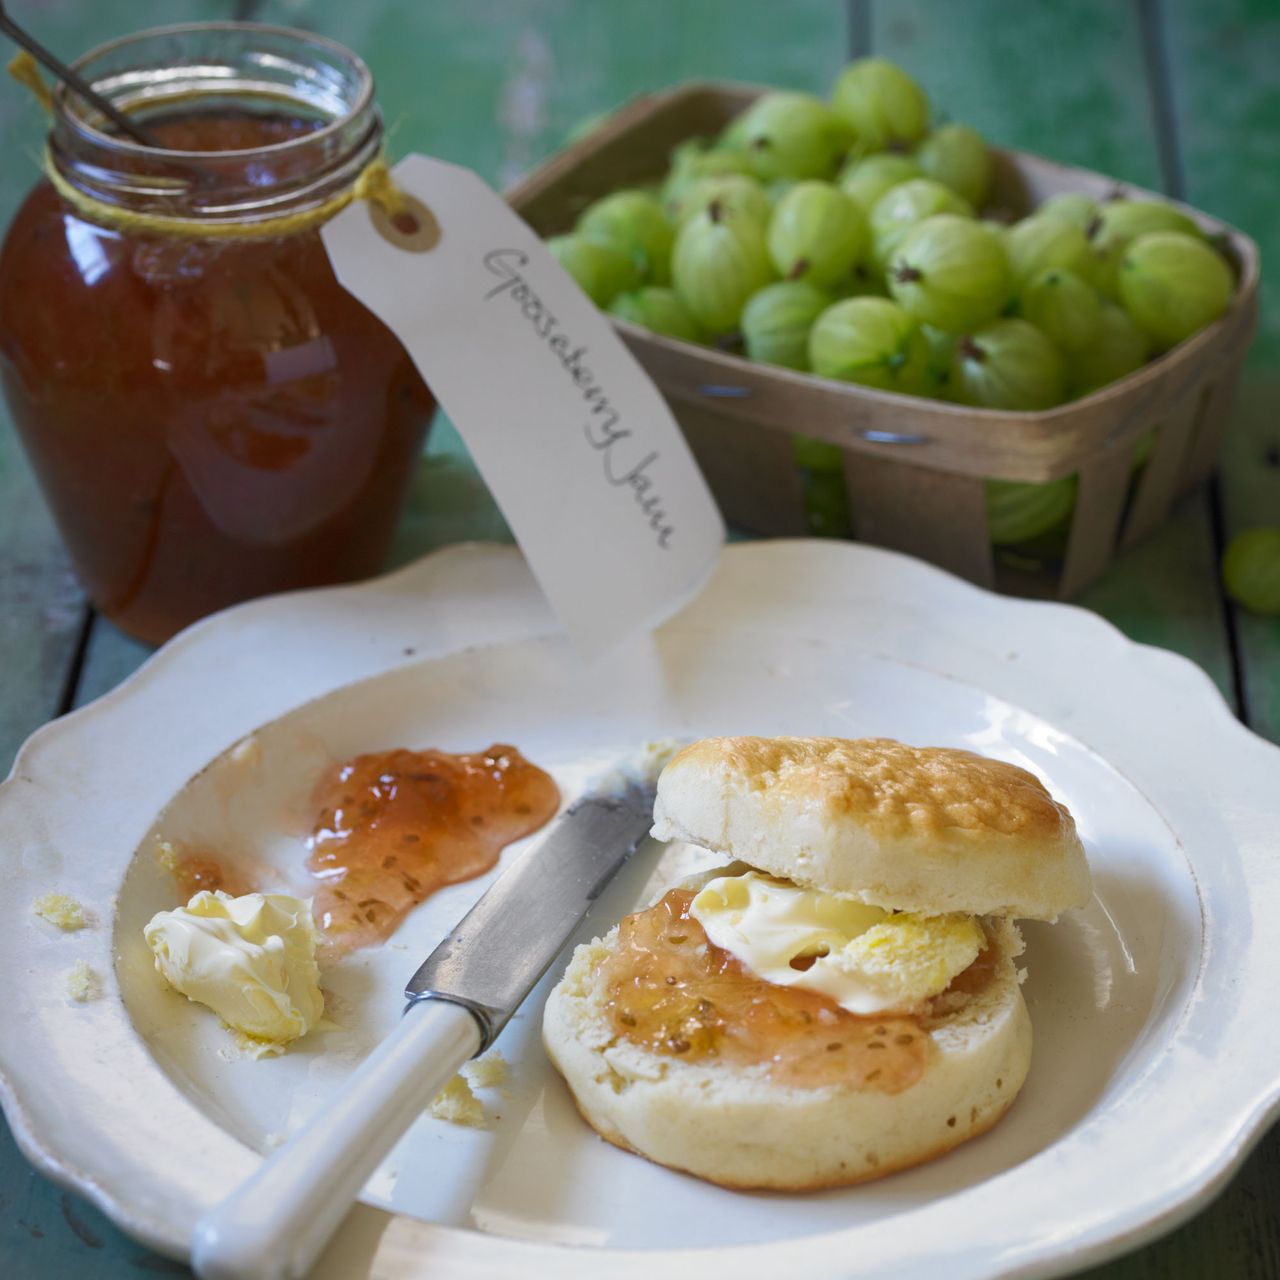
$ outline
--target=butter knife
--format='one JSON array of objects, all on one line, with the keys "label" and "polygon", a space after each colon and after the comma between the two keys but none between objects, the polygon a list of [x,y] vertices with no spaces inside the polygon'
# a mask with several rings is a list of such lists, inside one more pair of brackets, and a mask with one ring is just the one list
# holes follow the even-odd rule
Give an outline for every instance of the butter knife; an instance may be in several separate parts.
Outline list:
[{"label": "butter knife", "polygon": [[196,1223],[191,1264],[201,1280],[300,1280],[313,1265],[374,1169],[464,1062],[488,1048],[571,936],[584,914],[651,828],[653,787],[623,781],[617,788],[585,795],[558,817],[537,845],[505,871],[419,969],[406,988],[408,1004],[398,1028],[374,1050],[335,1098],[229,1196]]}]

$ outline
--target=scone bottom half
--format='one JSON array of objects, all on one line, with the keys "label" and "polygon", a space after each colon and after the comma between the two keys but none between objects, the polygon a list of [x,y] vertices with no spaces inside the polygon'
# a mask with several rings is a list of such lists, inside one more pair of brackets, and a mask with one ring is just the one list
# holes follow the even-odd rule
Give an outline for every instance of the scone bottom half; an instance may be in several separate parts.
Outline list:
[{"label": "scone bottom half", "polygon": [[542,1031],[549,1056],[566,1080],[582,1117],[608,1142],[726,1188],[799,1192],[860,1183],[930,1160],[992,1127],[1008,1109],[1026,1078],[1031,1054],[1031,1026],[1013,960],[1022,943],[1014,925],[998,922],[993,940],[999,951],[991,980],[980,994],[920,1020],[926,1049],[922,1073],[909,1087],[890,1093],[857,1081],[809,1086],[779,1083],[765,1064],[743,1065],[711,1056],[694,1059],[641,1046],[620,1035],[611,1010],[610,963],[618,948],[618,930],[577,949],[564,977],[548,998]]},{"label": "scone bottom half", "polygon": [[[1032,1035],[1016,962],[1024,945],[1012,917],[1050,918],[1089,899],[1088,871],[1071,816],[1029,772],[966,752],[912,747],[886,740],[727,738],[698,741],[674,757],[659,779],[653,835],[702,845],[725,856],[724,877],[749,881],[771,909],[775,890],[784,905],[765,921],[763,951],[752,950],[749,929],[761,927],[749,911],[730,912],[738,934],[696,909],[695,893],[723,893],[724,880],[676,889],[576,953],[545,1007],[544,1043],[586,1120],[606,1141],[726,1188],[803,1191],[858,1183],[925,1162],[990,1129],[1011,1106],[1029,1070]],[[920,938],[950,941],[952,969],[907,1006],[864,1010],[865,992],[779,969],[774,951],[808,923],[856,916],[871,903],[885,923],[848,948],[881,976],[903,956],[912,976],[936,974],[920,957]],[[956,952],[956,940],[977,927],[982,949]],[[790,961],[792,969],[820,968],[807,952]]]}]

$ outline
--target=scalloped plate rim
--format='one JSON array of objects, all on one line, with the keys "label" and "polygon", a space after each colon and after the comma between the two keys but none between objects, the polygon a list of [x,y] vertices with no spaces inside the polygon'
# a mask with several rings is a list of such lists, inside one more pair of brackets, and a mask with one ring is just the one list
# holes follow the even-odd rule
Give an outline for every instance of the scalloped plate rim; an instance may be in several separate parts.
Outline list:
[{"label": "scalloped plate rim", "polygon": [[[913,601],[932,591],[953,592],[991,614],[1030,616],[1032,610],[1054,615],[1066,626],[1141,662],[1152,676],[1160,665],[1169,681],[1195,690],[1194,711],[1212,715],[1215,736],[1231,725],[1235,751],[1268,753],[1271,765],[1280,765],[1280,749],[1251,732],[1235,718],[1218,688],[1200,667],[1182,656],[1130,640],[1110,622],[1076,605],[1002,598],[907,556],[862,545],[784,539],[737,544],[725,550],[733,560],[792,553],[845,556],[869,564],[891,564],[902,573],[900,595]],[[1235,1104],[1236,1122],[1202,1150],[1196,1168],[1136,1201],[1066,1255],[1062,1247],[1040,1249],[990,1276],[1038,1278],[1105,1259],[1166,1232],[1196,1212],[1222,1188],[1280,1113],[1280,1071],[1274,1068],[1244,1105]],[[421,578],[431,567],[475,557],[523,563],[518,549],[500,544],[468,543],[444,548],[381,577],[353,585],[289,593],[242,604],[195,624],[153,655],[119,685],[90,704],[37,729],[20,748],[7,781],[0,785],[0,806],[45,745],[76,733],[90,718],[128,704],[149,681],[173,679],[193,646],[215,640],[237,621],[325,601],[374,595]],[[122,1228],[151,1247],[178,1259],[187,1256],[181,1243],[153,1229],[145,1214],[137,1213],[128,1195],[111,1189],[109,1175],[78,1168],[41,1134],[41,1118],[27,1110],[6,1067],[8,1054],[0,1048],[0,1100],[23,1156],[58,1184],[84,1195]],[[552,1264],[565,1261],[566,1247],[484,1236],[500,1253],[512,1249],[525,1256],[542,1255]],[[419,662],[487,645],[461,642],[416,655]],[[700,1252],[688,1250],[646,1250],[637,1254],[647,1262]],[[532,640],[555,630],[548,615],[538,629],[526,628],[515,639]],[[608,1249],[607,1256],[620,1259],[636,1251]],[[808,1238],[830,1241],[847,1235],[842,1232]],[[1071,733],[1087,746],[1090,740],[1073,726]],[[390,661],[376,671],[392,669]]]}]

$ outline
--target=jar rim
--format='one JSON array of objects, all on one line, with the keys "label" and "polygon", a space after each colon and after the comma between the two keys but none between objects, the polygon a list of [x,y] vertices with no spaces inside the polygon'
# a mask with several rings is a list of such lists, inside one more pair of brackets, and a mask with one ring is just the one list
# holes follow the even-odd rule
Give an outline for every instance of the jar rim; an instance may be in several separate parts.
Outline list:
[{"label": "jar rim", "polygon": [[[151,27],[111,39],[81,54],[69,65],[80,73],[94,60],[145,38],[214,32],[258,32],[268,36],[290,38],[303,45],[323,50],[347,62],[357,77],[358,87],[353,103],[313,132],[277,142],[246,148],[217,151],[219,160],[233,161],[267,153],[279,155],[325,143],[372,106],[375,87],[371,70],[361,57],[339,41],[304,30],[283,25],[240,21],[210,21],[170,24]],[[81,99],[61,80],[52,89],[56,114],[94,146],[102,147],[121,156],[163,158],[197,163],[208,158],[210,152],[154,146],[137,142],[126,135],[102,131],[69,104]]]}]

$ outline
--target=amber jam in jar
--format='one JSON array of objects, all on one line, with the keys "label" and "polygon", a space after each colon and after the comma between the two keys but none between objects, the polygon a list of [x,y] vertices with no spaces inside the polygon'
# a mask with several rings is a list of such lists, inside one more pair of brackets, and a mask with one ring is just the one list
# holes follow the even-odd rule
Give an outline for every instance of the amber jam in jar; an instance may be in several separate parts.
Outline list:
[{"label": "amber jam in jar", "polygon": [[47,156],[62,192],[45,177],[22,204],[0,252],[0,374],[10,411],[85,588],[97,607],[128,632],[157,643],[203,614],[258,594],[367,576],[381,567],[435,404],[396,336],[338,283],[321,242],[320,224],[380,152],[382,129],[367,68],[343,48],[305,33],[247,24],[203,24],[150,31],[103,46],[76,63],[82,75],[152,135],[154,148],[125,139],[74,97],[57,91]]}]

